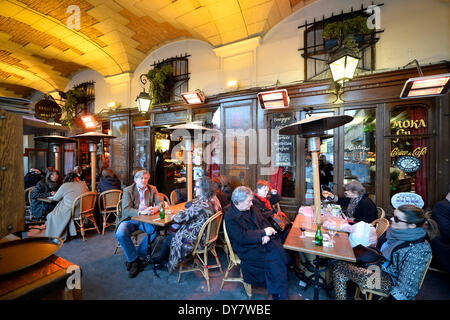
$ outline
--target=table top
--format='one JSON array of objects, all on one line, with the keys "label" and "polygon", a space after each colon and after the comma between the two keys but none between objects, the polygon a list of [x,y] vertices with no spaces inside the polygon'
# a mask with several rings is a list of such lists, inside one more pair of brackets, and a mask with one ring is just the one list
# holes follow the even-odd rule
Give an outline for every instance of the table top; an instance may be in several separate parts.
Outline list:
[{"label": "table top", "polygon": [[[348,234],[344,232],[337,232],[334,238],[335,242],[333,247],[315,245],[313,241],[314,237],[299,238],[302,232],[299,228],[303,227],[306,229],[305,233],[310,232],[316,233],[316,226],[312,222],[312,218],[302,215],[304,214],[298,213],[292,227],[289,232],[288,236],[283,246],[286,249],[312,254],[328,258],[341,260],[351,262],[356,262],[353,250],[350,244]],[[326,234],[326,229],[322,228],[322,233]]]},{"label": "table top", "polygon": [[172,219],[174,215],[175,215],[180,211],[185,209],[186,202],[182,202],[175,205],[170,205],[167,210],[172,210],[172,214],[167,214],[167,211],[166,214],[166,218],[162,220],[160,219],[159,214],[159,213],[152,215],[144,215],[136,216],[132,217],[133,220],[137,220],[138,221],[155,225],[163,227],[167,226],[172,223]]},{"label": "table top", "polygon": [[8,300],[23,297],[36,290],[58,283],[65,285],[65,280],[71,275],[66,271],[72,265],[78,268],[79,267],[64,259],[54,255],[37,264],[9,275],[2,276],[0,279],[0,300]]}]

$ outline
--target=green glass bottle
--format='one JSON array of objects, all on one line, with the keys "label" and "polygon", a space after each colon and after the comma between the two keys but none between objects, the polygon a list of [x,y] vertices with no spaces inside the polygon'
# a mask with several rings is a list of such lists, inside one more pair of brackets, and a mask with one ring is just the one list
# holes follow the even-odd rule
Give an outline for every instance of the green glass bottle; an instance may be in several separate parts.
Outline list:
[{"label": "green glass bottle", "polygon": [[165,209],[164,202],[161,206],[160,211],[160,219],[163,220],[165,219]]},{"label": "green glass bottle", "polygon": [[317,228],[315,235],[315,244],[319,246],[323,246],[323,237],[321,229],[321,224],[319,224],[318,223]]}]

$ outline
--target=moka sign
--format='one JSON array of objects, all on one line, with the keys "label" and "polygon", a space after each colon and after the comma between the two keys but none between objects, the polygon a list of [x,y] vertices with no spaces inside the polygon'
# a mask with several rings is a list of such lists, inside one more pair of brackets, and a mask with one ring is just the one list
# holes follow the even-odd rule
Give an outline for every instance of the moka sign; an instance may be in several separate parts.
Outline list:
[{"label": "moka sign", "polygon": [[[411,130],[414,129],[426,128],[427,126],[424,119],[418,119],[416,120],[403,120],[393,121],[392,125],[392,129],[395,130],[395,135],[411,135]],[[398,139],[394,140],[393,139],[393,143],[396,143],[400,140]]]}]

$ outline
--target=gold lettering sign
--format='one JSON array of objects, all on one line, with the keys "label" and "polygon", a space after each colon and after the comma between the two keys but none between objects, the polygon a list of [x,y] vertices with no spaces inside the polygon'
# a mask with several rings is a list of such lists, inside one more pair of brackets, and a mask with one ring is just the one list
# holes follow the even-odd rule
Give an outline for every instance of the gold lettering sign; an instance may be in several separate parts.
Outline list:
[{"label": "gold lettering sign", "polygon": [[396,146],[395,148],[391,150],[390,156],[393,157],[405,156],[408,155],[416,157],[420,157],[426,155],[427,151],[427,147],[419,147],[415,148],[412,152],[405,150],[399,150],[398,146],[397,148]]},{"label": "gold lettering sign", "polygon": [[[392,125],[392,129],[394,129],[398,128],[398,129],[395,134],[396,135],[410,135],[411,131],[405,129],[413,129],[426,128],[427,126],[424,120],[423,119],[419,119],[417,120],[403,120],[393,121]],[[391,142],[396,143],[400,140],[400,139],[396,139]]]}]

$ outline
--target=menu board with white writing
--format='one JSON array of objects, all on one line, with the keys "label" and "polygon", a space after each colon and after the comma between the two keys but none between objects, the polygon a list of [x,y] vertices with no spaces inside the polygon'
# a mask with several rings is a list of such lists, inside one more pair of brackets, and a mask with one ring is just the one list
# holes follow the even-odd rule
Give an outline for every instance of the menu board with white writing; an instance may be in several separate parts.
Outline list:
[{"label": "menu board with white writing", "polygon": [[[295,166],[294,155],[294,151],[295,135],[278,135],[278,139],[276,139],[273,143],[272,155],[274,156],[274,162],[275,166]],[[272,129],[279,129],[295,122],[295,119],[292,113],[278,113],[273,115],[272,124]]]}]

